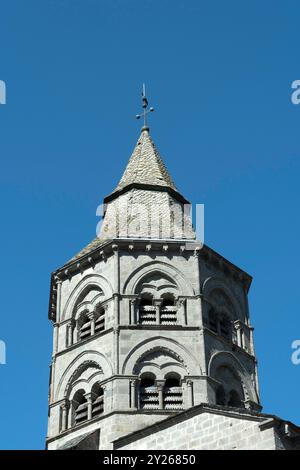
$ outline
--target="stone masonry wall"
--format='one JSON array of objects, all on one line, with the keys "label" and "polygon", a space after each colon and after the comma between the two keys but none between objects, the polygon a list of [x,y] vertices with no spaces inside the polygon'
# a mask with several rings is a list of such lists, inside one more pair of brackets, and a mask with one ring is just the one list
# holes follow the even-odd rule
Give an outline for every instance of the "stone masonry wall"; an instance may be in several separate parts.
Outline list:
[{"label": "stone masonry wall", "polygon": [[273,427],[262,431],[259,426],[260,422],[243,418],[235,418],[217,414],[207,413],[202,413],[162,430],[156,430],[153,434],[141,438],[119,448],[123,450],[189,450],[193,449],[206,450],[240,450],[244,449],[253,450],[275,450],[278,446],[278,436],[276,436]]},{"label": "stone masonry wall", "polygon": [[169,414],[156,414],[144,413],[136,414],[133,420],[133,413],[125,413],[123,414],[113,414],[109,416],[92,423],[87,422],[85,426],[78,429],[74,428],[72,432],[68,432],[62,435],[57,436],[57,438],[50,441],[47,446],[48,450],[54,450],[58,449],[69,442],[71,440],[85,433],[91,432],[100,428],[100,437],[99,450],[109,450],[113,448],[113,441],[137,430],[142,429],[155,423],[167,417]]}]

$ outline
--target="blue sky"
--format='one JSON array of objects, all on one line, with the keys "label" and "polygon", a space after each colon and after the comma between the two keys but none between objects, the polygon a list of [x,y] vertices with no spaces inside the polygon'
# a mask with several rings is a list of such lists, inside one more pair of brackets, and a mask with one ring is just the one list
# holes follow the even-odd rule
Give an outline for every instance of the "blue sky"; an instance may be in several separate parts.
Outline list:
[{"label": "blue sky", "polygon": [[94,237],[97,223],[96,207],[117,183],[139,134],[140,123],[133,118],[140,108],[140,88],[143,81],[147,82],[149,101],[157,109],[151,116],[151,133],[181,193],[194,203],[204,203],[206,210],[206,244],[254,276],[250,297],[251,319],[254,326],[263,410],[300,424],[299,389],[300,367],[291,363],[291,341],[300,338],[298,295],[299,291],[299,135],[300,107],[291,103],[291,82],[300,78],[299,41],[300,4],[296,1],[258,1],[142,0],[0,0],[0,78],[7,84],[7,105],[0,105],[0,131],[1,277],[1,319],[0,338],[7,344],[7,365],[0,365],[0,449],[43,449],[46,434],[48,381],[53,331],[47,317],[50,272],[63,264]]}]

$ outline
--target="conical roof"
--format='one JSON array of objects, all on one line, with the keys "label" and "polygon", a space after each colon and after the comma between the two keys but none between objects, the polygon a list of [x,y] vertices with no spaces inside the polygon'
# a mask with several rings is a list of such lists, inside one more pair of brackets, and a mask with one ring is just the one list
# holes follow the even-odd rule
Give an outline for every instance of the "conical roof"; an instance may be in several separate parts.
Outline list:
[{"label": "conical roof", "polygon": [[[104,199],[106,206],[106,211],[100,232],[97,237],[75,256],[70,261],[76,260],[100,246],[106,240],[121,237],[134,237],[129,223],[137,217],[133,214],[138,204],[144,208],[140,233],[134,235],[140,237],[148,237],[147,228],[152,221],[148,218],[155,216],[160,220],[171,220],[172,227],[171,231],[173,235],[167,234],[161,228],[156,238],[195,238],[190,217],[183,212],[183,204],[188,203],[178,192],[175,185],[164,164],[150,136],[148,127],[144,127],[126,167],[122,177],[114,191]],[[120,213],[127,216],[120,222]],[[148,215],[152,209],[152,216]],[[176,211],[179,215],[176,219]]]},{"label": "conical roof", "polygon": [[121,190],[127,186],[133,184],[144,184],[156,186],[164,186],[176,190],[175,185],[164,164],[150,136],[148,128],[143,128],[140,136],[135,147],[120,181],[114,192]]}]

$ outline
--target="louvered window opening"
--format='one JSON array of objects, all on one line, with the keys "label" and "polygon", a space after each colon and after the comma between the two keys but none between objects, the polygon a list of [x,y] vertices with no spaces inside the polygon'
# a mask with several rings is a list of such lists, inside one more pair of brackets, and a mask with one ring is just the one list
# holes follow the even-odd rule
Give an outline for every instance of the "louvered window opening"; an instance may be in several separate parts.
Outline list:
[{"label": "louvered window opening", "polygon": [[143,409],[159,409],[159,398],[158,391],[156,387],[150,386],[152,387],[141,387],[140,392],[140,408]]},{"label": "louvered window opening", "polygon": [[160,309],[160,324],[165,325],[173,325],[177,324],[177,308],[174,306],[165,306]]},{"label": "louvered window opening", "polygon": [[75,424],[78,424],[88,419],[88,406],[87,402],[85,402],[83,403],[78,405],[78,406],[75,411]]},{"label": "louvered window opening", "polygon": [[148,305],[150,306],[140,306],[139,309],[139,322],[140,324],[151,325],[155,325],[156,323],[156,309],[154,306]]},{"label": "louvered window opening", "polygon": [[227,318],[219,315],[212,309],[209,314],[209,318],[208,325],[209,329],[218,334],[219,334],[228,340],[233,341],[235,340],[234,335],[232,330],[232,326],[230,320]]},{"label": "louvered window opening", "polygon": [[164,409],[183,409],[183,400],[182,387],[178,386],[179,387],[164,387],[163,393],[163,397]]},{"label": "louvered window opening", "polygon": [[82,340],[83,340],[91,336],[91,324],[90,320],[88,320],[81,326],[79,335],[79,339]]},{"label": "louvered window opening", "polygon": [[96,398],[92,404],[92,416],[93,418],[98,416],[102,414],[104,411],[104,399],[103,392],[102,390],[102,394]]},{"label": "louvered window opening", "polygon": [[105,312],[101,313],[95,321],[95,333],[97,333],[103,331],[104,331],[105,327]]}]

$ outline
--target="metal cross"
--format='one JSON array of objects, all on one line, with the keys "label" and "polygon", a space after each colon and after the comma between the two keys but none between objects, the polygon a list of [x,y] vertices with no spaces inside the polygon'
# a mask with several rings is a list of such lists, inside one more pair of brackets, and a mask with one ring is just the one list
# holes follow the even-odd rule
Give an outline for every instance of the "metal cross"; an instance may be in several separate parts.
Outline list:
[{"label": "metal cross", "polygon": [[154,108],[152,107],[149,108],[149,110],[147,110],[148,105],[148,101],[146,97],[145,83],[144,85],[143,83],[142,92],[142,102],[143,112],[142,114],[138,114],[137,113],[136,118],[139,119],[142,117],[143,117],[144,121],[143,129],[148,129],[147,122],[147,114],[154,111]]}]

